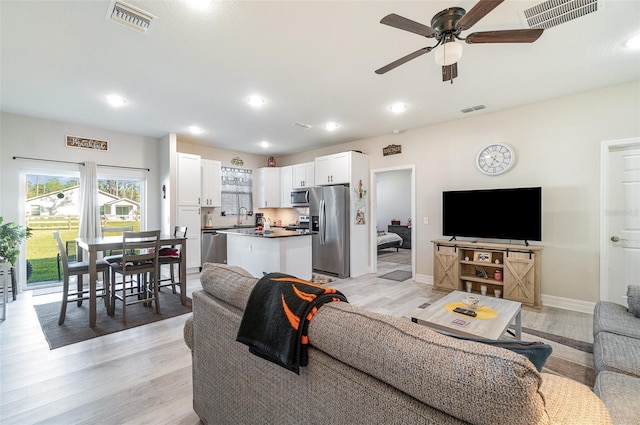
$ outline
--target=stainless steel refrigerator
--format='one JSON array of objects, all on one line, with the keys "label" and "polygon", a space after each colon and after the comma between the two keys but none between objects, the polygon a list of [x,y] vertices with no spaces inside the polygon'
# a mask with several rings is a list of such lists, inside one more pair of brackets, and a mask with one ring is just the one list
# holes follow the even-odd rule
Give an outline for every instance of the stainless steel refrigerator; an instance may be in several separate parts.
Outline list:
[{"label": "stainless steel refrigerator", "polygon": [[312,237],[312,264],[314,270],[332,274],[342,277],[349,277],[350,266],[349,237],[350,232],[349,213],[349,186],[325,186],[310,189],[309,198],[309,204],[311,220],[311,231],[316,232]]}]

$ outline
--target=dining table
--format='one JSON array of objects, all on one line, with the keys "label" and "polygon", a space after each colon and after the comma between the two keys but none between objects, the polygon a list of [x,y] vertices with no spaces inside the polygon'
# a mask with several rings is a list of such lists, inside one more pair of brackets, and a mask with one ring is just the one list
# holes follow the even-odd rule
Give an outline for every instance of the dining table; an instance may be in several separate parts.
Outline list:
[{"label": "dining table", "polygon": [[[89,271],[89,301],[90,327],[95,327],[97,318],[96,297],[97,299],[97,269],[96,265],[99,255],[105,251],[122,249],[123,244],[123,240],[122,236],[105,236],[101,237],[87,238],[80,237],[75,239],[78,246],[78,261],[83,261],[84,254],[88,253]],[[160,235],[159,242],[159,246],[174,245],[179,245],[181,262],[180,267],[180,275],[179,280],[181,301],[182,305],[187,305],[186,284],[186,260],[187,250],[186,237],[181,237],[173,235]]]}]

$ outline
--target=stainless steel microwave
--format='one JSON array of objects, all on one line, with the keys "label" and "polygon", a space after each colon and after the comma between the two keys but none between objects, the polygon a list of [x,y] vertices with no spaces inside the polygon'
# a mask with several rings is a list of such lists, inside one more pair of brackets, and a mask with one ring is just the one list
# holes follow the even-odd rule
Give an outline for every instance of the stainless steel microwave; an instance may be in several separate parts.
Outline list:
[{"label": "stainless steel microwave", "polygon": [[295,190],[291,192],[291,205],[294,206],[309,206],[309,190],[307,189],[303,189],[299,190]]}]

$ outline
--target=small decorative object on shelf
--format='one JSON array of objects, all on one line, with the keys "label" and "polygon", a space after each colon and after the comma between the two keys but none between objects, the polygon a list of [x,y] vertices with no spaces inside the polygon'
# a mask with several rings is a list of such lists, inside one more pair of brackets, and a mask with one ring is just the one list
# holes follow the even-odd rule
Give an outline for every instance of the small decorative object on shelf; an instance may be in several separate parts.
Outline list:
[{"label": "small decorative object on shelf", "polygon": [[392,219],[391,222],[392,225],[400,225],[400,220]]},{"label": "small decorative object on shelf", "polygon": [[494,263],[496,264],[500,264],[500,260],[499,259],[495,259]]},{"label": "small decorative object on shelf", "polygon": [[268,167],[276,167],[276,161],[275,157],[271,156],[269,157],[268,158]]},{"label": "small decorative object on shelf", "polygon": [[494,272],[494,279],[498,281],[502,281],[502,270],[499,269]]},{"label": "small decorative object on shelf", "polygon": [[491,262],[491,253],[487,252],[485,252],[475,251],[474,256],[474,261],[479,262]]},{"label": "small decorative object on shelf", "polygon": [[483,267],[476,266],[475,268],[476,274],[477,277],[488,278],[488,276],[486,272]]},{"label": "small decorative object on shelf", "polygon": [[487,291],[487,286],[485,285],[481,285],[480,288],[481,295],[486,295]]},{"label": "small decorative object on shelf", "polygon": [[494,289],[494,294],[495,298],[499,298],[501,297],[502,291],[499,289]]}]

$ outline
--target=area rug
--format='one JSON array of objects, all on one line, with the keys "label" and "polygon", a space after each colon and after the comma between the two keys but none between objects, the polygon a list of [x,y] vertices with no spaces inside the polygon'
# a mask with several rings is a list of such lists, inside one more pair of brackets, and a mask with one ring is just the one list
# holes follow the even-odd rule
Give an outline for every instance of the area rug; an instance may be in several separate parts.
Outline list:
[{"label": "area rug", "polygon": [[400,249],[398,252],[394,251],[379,251],[377,257],[378,261],[382,261],[395,263],[402,264],[411,264],[411,250]]},{"label": "area rug", "polygon": [[[525,327],[522,327],[522,335],[521,340],[526,341],[539,341],[551,345],[553,351],[551,355],[547,360],[543,369],[544,372],[563,376],[584,384],[592,388],[595,382],[595,376],[593,356],[593,344],[591,343],[545,332]],[[425,303],[417,308],[425,308],[431,304]],[[514,334],[511,328],[510,333]]]},{"label": "area rug", "polygon": [[63,325],[58,326],[61,302],[34,305],[42,330],[51,350],[93,338],[113,333],[169,318],[188,313],[192,311],[192,301],[189,297],[185,306],[181,304],[179,295],[174,295],[169,292],[161,292],[160,297],[161,314],[155,314],[155,308],[146,307],[142,304],[136,304],[127,307],[127,323],[122,323],[122,306],[119,301],[116,306],[116,311],[113,317],[107,315],[102,299],[97,299],[97,322],[94,328],[89,327],[89,302],[85,300],[80,308],[75,302],[67,304],[66,318]]},{"label": "area rug", "polygon": [[396,270],[378,277],[382,278],[397,281],[402,282],[412,277],[412,273],[409,271]]}]

